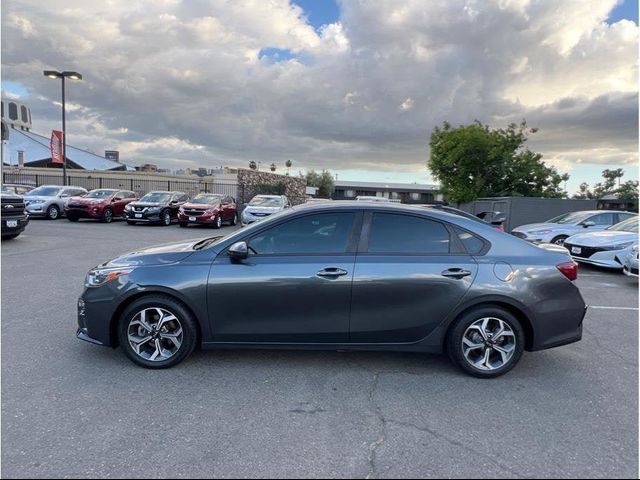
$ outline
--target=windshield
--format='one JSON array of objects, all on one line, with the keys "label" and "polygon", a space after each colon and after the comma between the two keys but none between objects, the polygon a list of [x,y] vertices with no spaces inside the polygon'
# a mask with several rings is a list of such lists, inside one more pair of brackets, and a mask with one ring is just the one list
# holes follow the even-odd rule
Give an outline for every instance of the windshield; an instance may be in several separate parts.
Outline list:
[{"label": "windshield", "polygon": [[2,189],[2,193],[11,194],[15,194],[15,190],[14,187],[3,186]]},{"label": "windshield", "polygon": [[54,196],[58,195],[62,188],[60,187],[42,186],[30,191],[26,196]]},{"label": "windshield", "polygon": [[202,204],[207,205],[220,203],[221,199],[222,199],[222,195],[207,194],[197,195],[190,203],[197,204]]},{"label": "windshield", "polygon": [[143,196],[138,202],[155,203],[167,203],[171,200],[172,194],[163,192],[150,192]]},{"label": "windshield", "polygon": [[273,207],[282,207],[283,203],[282,198],[278,197],[260,197],[256,196],[249,202],[249,206]]},{"label": "windshield", "polygon": [[638,231],[638,217],[633,217],[618,223],[608,228],[607,230],[620,231],[624,231],[628,232],[637,233]]},{"label": "windshield", "polygon": [[552,218],[545,223],[571,224],[575,224],[580,222],[584,220],[593,214],[589,212],[571,212]]},{"label": "windshield", "polygon": [[115,193],[115,190],[94,190],[83,196],[86,198],[107,198],[111,196]]}]

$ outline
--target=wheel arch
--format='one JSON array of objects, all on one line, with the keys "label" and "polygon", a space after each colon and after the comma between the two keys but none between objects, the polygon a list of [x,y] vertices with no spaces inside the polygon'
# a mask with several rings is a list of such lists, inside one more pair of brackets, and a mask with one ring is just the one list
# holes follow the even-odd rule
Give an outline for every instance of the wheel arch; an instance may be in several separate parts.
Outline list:
[{"label": "wheel arch", "polygon": [[535,332],[533,326],[531,313],[527,311],[526,307],[513,300],[502,297],[491,297],[482,299],[472,303],[468,303],[458,308],[446,328],[446,331],[442,338],[442,345],[444,349],[451,330],[459,318],[473,310],[488,307],[495,307],[503,309],[507,311],[515,317],[521,324],[523,328],[525,336],[525,350],[530,350],[534,344],[534,340]]},{"label": "wheel arch", "polygon": [[200,319],[196,313],[189,305],[187,301],[174,291],[159,287],[156,289],[146,289],[143,291],[138,291],[132,294],[122,301],[118,306],[111,317],[109,327],[109,331],[112,347],[115,348],[119,346],[118,331],[119,320],[126,308],[134,302],[146,296],[163,296],[179,303],[191,314],[196,321],[196,346],[200,346],[202,339],[202,327]]}]

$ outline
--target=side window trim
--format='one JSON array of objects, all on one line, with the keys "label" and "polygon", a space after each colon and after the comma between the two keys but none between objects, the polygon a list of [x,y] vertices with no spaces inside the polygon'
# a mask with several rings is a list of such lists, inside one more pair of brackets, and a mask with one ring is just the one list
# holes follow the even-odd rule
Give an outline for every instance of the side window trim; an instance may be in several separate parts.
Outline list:
[{"label": "side window trim", "polygon": [[[375,256],[434,256],[457,255],[469,255],[455,232],[454,228],[446,222],[440,220],[426,215],[421,215],[410,213],[402,213],[385,210],[368,210],[364,216],[364,223],[362,227],[362,232],[358,246],[357,255],[363,254]],[[446,229],[450,237],[449,244],[449,252],[445,253],[427,253],[383,252],[369,252],[368,249],[373,215],[377,213],[382,214],[390,214],[407,216],[439,223]]]},{"label": "side window trim", "polygon": [[[337,253],[267,253],[252,255],[253,258],[260,257],[268,257],[285,256],[289,257],[304,256],[325,256],[329,255],[344,256],[354,256],[357,252],[357,245],[362,226],[363,218],[363,210],[353,209],[341,210],[337,213],[350,213],[354,214],[352,229],[349,235],[345,252]],[[317,211],[297,215],[284,219],[276,224],[271,225],[256,232],[251,235],[240,238],[236,241],[245,241],[249,246],[252,239],[271,229],[279,226],[290,221],[297,220],[304,217],[320,214],[327,214],[336,213],[335,211],[331,212],[318,212]],[[232,246],[230,245],[224,249],[224,254],[228,256],[228,249]]]}]

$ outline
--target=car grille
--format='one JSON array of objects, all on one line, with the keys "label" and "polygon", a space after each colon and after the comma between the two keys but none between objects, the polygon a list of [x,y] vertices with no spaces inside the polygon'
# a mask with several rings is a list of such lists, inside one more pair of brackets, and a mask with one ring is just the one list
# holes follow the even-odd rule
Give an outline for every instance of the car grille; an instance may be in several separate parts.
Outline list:
[{"label": "car grille", "polygon": [[5,199],[3,198],[1,203],[2,207],[1,211],[1,215],[3,218],[10,217],[16,217],[24,215],[25,205],[22,199]]},{"label": "car grille", "polygon": [[262,217],[270,215],[270,213],[262,213],[246,212],[253,216],[260,217]]},{"label": "car grille", "polygon": [[[596,247],[586,247],[578,245],[568,244],[570,243],[565,242],[564,247],[568,249],[572,256],[582,258],[590,258],[594,254],[598,252],[604,251],[607,249]],[[578,254],[571,252],[571,248],[574,246],[581,248],[581,253]]]},{"label": "car grille", "polygon": [[184,209],[183,211],[185,215],[194,216],[199,216],[204,214],[205,212],[205,210],[190,209]]},{"label": "car grille", "polygon": [[137,213],[141,213],[147,210],[147,207],[139,207],[135,206],[131,209]]},{"label": "car grille", "polygon": [[68,203],[67,206],[69,208],[85,208],[88,206],[84,204],[72,203]]},{"label": "car grille", "polygon": [[521,232],[512,232],[512,235],[522,239],[525,239],[527,235]]}]

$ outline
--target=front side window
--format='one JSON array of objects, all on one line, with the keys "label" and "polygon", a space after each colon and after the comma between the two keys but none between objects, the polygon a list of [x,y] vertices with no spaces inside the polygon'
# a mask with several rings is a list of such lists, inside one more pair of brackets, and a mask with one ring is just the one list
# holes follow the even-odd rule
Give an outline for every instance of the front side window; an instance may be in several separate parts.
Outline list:
[{"label": "front side window", "polygon": [[17,106],[15,103],[11,102],[9,104],[9,118],[12,120],[17,120],[18,118],[18,111]]},{"label": "front side window", "polygon": [[62,188],[53,186],[41,186],[29,192],[29,196],[43,196],[52,197],[57,195],[61,192]]},{"label": "front side window", "polygon": [[595,215],[591,217],[586,221],[591,221],[595,223],[595,225],[604,226],[602,225],[608,226],[613,224],[613,213],[605,213],[601,214]]},{"label": "front side window", "polygon": [[296,218],[260,233],[249,241],[250,252],[257,255],[264,254],[338,254],[347,252],[349,239],[351,235],[355,213],[349,212],[339,212],[310,215]]},{"label": "front side window", "polygon": [[426,254],[447,254],[450,250],[450,238],[449,231],[442,223],[428,219],[414,216],[399,214],[373,213],[369,235],[368,253]]}]

